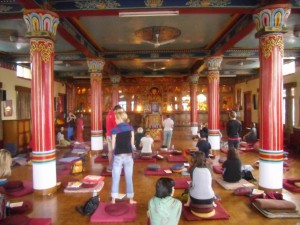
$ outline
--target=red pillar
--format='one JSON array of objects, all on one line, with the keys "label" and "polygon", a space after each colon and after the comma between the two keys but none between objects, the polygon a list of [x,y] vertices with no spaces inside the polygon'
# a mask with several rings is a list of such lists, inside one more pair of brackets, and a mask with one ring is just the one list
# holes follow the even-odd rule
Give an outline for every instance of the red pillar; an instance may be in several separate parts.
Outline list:
[{"label": "red pillar", "polygon": [[259,182],[259,186],[264,189],[277,190],[282,189],[283,169],[283,138],[282,105],[282,95],[283,83],[282,68],[284,53],[284,44],[282,32],[283,33],[287,31],[285,27],[287,19],[290,13],[290,6],[286,4],[282,4],[278,5],[272,5],[261,8],[257,10],[253,17],[255,21],[257,30],[256,37],[259,38],[260,75],[260,102],[259,104],[260,108],[259,112],[260,124],[260,147],[259,151],[260,159]]},{"label": "red pillar", "polygon": [[111,108],[115,107],[114,106],[119,104],[119,85],[121,78],[121,76],[119,75],[111,75],[110,78],[110,80],[112,84],[112,103]]},{"label": "red pillar", "polygon": [[198,129],[198,112],[197,91],[197,86],[199,78],[199,74],[195,74],[189,77],[190,85],[190,111],[191,127],[192,135],[197,135]]},{"label": "red pillar", "polygon": [[91,93],[92,91],[91,98],[91,149],[92,151],[103,150],[103,137],[102,114],[102,71],[105,63],[104,60],[100,59],[88,59],[87,61],[90,74],[91,88]]},{"label": "red pillar", "polygon": [[27,31],[26,35],[30,38],[30,51],[31,61],[32,83],[31,96],[32,108],[31,112],[32,124],[32,141],[33,145],[32,150],[33,180],[33,188],[38,195],[46,195],[56,192],[56,174],[55,133],[54,124],[54,43],[54,39],[59,21],[58,15],[48,10],[34,9],[32,10],[26,10],[24,13],[24,19],[27,27]]},{"label": "red pillar", "polygon": [[222,56],[214,56],[216,57],[211,57],[207,58],[206,63],[206,65],[208,69],[208,131],[208,140],[211,144],[212,150],[220,150],[220,138],[221,140],[220,131],[220,114],[219,91],[219,72],[222,60]]}]

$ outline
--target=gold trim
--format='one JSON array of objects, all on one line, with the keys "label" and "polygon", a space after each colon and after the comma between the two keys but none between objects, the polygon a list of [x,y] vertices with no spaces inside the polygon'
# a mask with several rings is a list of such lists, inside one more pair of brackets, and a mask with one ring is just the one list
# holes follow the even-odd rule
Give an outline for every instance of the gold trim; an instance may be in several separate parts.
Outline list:
[{"label": "gold trim", "polygon": [[283,56],[284,46],[283,39],[282,35],[272,35],[267,37],[261,38],[261,43],[262,53],[264,58],[268,58],[271,54],[273,50],[273,47],[279,47],[280,52],[281,56]]},{"label": "gold trim", "polygon": [[54,51],[54,46],[53,42],[42,40],[44,41],[36,40],[31,40],[30,53],[32,58],[35,51],[36,53],[36,51],[41,53],[41,57],[43,61],[44,62],[46,63],[50,61],[51,57],[51,55]]},{"label": "gold trim", "polygon": [[59,186],[55,186],[53,187],[48,189],[38,190],[34,190],[34,195],[39,196],[49,196],[57,192]]}]

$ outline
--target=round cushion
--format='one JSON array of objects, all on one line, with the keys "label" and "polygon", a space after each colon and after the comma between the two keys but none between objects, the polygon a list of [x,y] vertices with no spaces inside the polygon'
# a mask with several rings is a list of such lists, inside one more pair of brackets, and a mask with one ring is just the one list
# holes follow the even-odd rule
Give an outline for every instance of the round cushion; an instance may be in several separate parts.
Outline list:
[{"label": "round cushion", "polygon": [[294,182],[294,184],[295,186],[300,188],[300,182]]},{"label": "round cushion", "polygon": [[205,218],[209,218],[215,215],[216,211],[215,213],[215,209],[214,208],[211,212],[203,213],[196,212],[192,210],[191,211],[192,214],[198,217]]},{"label": "round cushion", "polygon": [[151,159],[152,158],[152,154],[150,153],[141,153],[141,159]]},{"label": "round cushion", "polygon": [[240,196],[247,195],[252,193],[252,189],[248,187],[238,187],[240,188],[236,188],[234,191],[234,195]]},{"label": "round cushion", "polygon": [[191,203],[190,205],[190,209],[197,213],[208,213],[214,210],[214,205],[212,204],[195,204]]},{"label": "round cushion", "polygon": [[161,150],[166,151],[168,150],[168,147],[163,145],[161,146]]},{"label": "round cushion", "polygon": [[147,169],[152,171],[156,171],[160,170],[160,165],[156,164],[149,164],[147,167]]},{"label": "round cushion", "polygon": [[4,185],[3,186],[6,192],[12,192],[19,191],[24,189],[23,182],[18,180],[14,181],[9,181]]},{"label": "round cushion", "polygon": [[120,216],[126,214],[129,210],[129,206],[126,204],[110,204],[106,205],[104,209],[107,214],[111,216]]},{"label": "round cushion", "polygon": [[184,168],[184,164],[175,164],[171,166],[171,170],[174,172],[182,172],[182,171]]},{"label": "round cushion", "polygon": [[30,222],[30,218],[25,215],[11,215],[13,216],[9,216],[2,221],[1,220],[1,224],[10,225],[25,225],[29,223]]}]

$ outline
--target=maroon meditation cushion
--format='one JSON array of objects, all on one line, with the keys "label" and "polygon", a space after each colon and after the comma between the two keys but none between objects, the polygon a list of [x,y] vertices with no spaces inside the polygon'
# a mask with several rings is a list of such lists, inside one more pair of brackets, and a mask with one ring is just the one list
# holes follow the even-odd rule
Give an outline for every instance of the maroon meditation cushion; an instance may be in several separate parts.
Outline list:
[{"label": "maroon meditation cushion", "polygon": [[30,222],[30,218],[28,216],[24,215],[14,215],[6,217],[2,222],[1,220],[1,224],[6,225],[26,225]]},{"label": "maroon meditation cushion", "polygon": [[190,209],[195,212],[198,213],[208,213],[214,210],[214,208],[213,204],[199,204],[191,203],[190,205]]},{"label": "maroon meditation cushion", "polygon": [[233,193],[235,194],[233,195],[242,196],[251,194],[253,190],[251,189],[253,188],[247,187],[238,187],[240,188],[236,188]]},{"label": "maroon meditation cushion", "polygon": [[6,192],[14,192],[19,191],[24,189],[24,186],[22,181],[17,180],[15,181],[9,181],[4,185],[3,186]]},{"label": "maroon meditation cushion", "polygon": [[104,209],[107,214],[111,216],[120,216],[125,214],[128,213],[129,209],[129,208],[128,204],[109,204],[105,206],[105,209]]}]

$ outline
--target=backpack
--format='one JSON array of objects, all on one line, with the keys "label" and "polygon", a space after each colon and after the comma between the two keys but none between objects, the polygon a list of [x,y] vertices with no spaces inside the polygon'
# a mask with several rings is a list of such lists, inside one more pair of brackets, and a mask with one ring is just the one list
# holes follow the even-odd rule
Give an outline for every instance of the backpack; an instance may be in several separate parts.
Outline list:
[{"label": "backpack", "polygon": [[256,180],[253,175],[251,171],[247,170],[243,170],[242,173],[242,178],[248,181],[256,181]]},{"label": "backpack", "polygon": [[97,195],[98,196],[94,196],[87,200],[83,206],[76,206],[76,209],[80,214],[85,215],[89,215],[93,214],[96,209],[98,208],[100,202],[99,200],[99,196]]},{"label": "backpack", "polygon": [[0,194],[0,221],[4,220],[6,217],[7,216],[6,207],[7,202],[4,196]]}]

